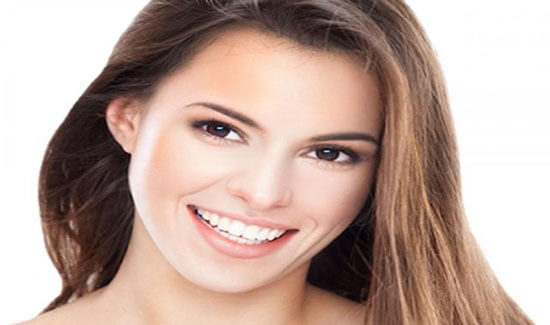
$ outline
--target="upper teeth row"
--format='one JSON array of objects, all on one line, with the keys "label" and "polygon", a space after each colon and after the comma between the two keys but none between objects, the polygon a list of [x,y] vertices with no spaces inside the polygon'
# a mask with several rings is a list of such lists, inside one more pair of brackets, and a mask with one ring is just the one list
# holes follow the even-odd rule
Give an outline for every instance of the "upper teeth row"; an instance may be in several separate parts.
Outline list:
[{"label": "upper teeth row", "polygon": [[218,215],[199,208],[197,212],[203,219],[208,221],[212,226],[216,226],[221,230],[225,231],[235,236],[239,236],[251,240],[272,240],[281,236],[287,231],[285,230],[280,230],[264,227],[260,227],[256,225],[248,225],[240,221],[231,219],[224,216],[222,218]]}]

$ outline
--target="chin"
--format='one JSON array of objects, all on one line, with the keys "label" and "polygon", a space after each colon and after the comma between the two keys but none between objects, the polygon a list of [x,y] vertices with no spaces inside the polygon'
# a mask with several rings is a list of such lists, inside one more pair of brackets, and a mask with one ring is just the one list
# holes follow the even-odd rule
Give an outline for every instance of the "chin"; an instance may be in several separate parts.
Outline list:
[{"label": "chin", "polygon": [[189,279],[193,284],[206,290],[221,293],[234,294],[246,292],[254,290],[265,286],[272,282],[268,280],[251,281],[250,277],[239,275],[232,276],[226,275],[228,276],[207,278],[203,277],[196,279]]}]

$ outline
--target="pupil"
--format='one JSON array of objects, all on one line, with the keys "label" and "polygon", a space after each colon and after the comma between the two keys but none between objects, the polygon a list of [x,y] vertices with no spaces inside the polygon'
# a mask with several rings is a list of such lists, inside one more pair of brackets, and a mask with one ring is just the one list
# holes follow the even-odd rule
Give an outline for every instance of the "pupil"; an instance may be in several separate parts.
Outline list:
[{"label": "pupil", "polygon": [[216,124],[212,124],[207,127],[207,131],[211,133],[213,133],[219,136],[223,137],[227,135],[229,131],[222,125]]},{"label": "pupil", "polygon": [[338,155],[338,152],[332,149],[320,149],[322,150],[318,150],[317,153],[321,152],[321,156],[325,155],[324,157],[328,159],[326,160],[331,160],[331,161],[336,159]]}]

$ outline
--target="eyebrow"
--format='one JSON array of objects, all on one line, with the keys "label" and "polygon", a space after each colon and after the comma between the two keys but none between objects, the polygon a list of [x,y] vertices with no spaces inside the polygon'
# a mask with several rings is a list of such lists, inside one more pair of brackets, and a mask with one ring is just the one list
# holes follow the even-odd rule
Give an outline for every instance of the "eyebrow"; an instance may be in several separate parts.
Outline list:
[{"label": "eyebrow", "polygon": [[[248,126],[265,133],[265,129],[252,119],[245,115],[234,110],[215,103],[207,102],[195,102],[185,105],[185,107],[196,105],[202,106],[213,110],[239,121]],[[360,140],[373,143],[379,146],[379,141],[373,136],[367,133],[349,132],[344,132],[340,133],[336,133],[314,136],[308,139],[310,141],[318,141],[341,140]]]}]

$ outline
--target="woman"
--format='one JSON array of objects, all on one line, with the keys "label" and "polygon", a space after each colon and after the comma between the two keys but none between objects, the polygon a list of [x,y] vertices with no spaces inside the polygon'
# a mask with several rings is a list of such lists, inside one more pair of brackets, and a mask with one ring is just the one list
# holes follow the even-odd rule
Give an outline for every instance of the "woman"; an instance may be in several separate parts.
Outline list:
[{"label": "woman", "polygon": [[82,95],[51,140],[42,165],[40,187],[42,220],[48,251],[63,280],[63,291],[30,323],[197,324],[237,323],[296,324],[526,324],[532,323],[502,289],[482,257],[467,226],[462,207],[457,151],[443,78],[426,37],[410,9],[401,1],[212,1],[185,1],[152,0],[120,39],[105,69]]}]

